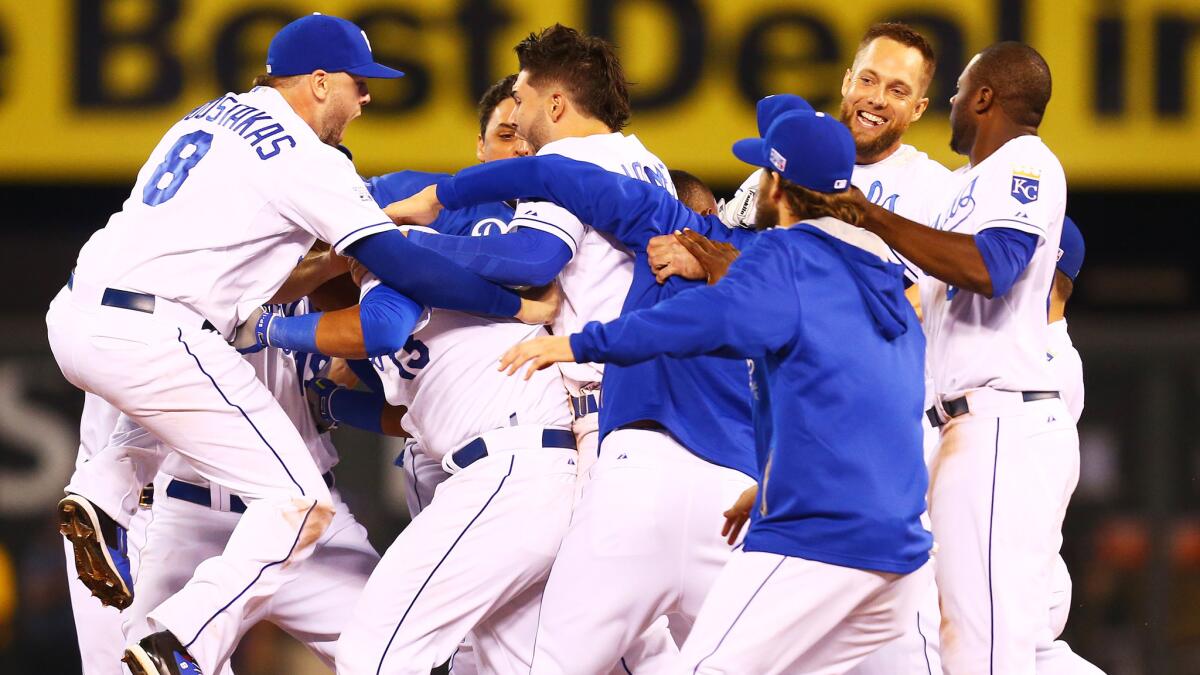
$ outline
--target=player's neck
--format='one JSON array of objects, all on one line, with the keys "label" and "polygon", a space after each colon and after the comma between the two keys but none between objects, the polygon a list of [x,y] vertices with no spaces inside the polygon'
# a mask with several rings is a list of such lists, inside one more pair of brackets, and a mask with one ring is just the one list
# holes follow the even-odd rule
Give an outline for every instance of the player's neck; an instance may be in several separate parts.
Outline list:
[{"label": "player's neck", "polygon": [[881,152],[868,156],[856,152],[856,165],[863,166],[875,164],[888,158],[898,151],[902,145],[902,141],[898,140],[893,145]]},{"label": "player's neck", "polygon": [[1024,136],[1037,135],[1037,127],[1013,124],[1006,119],[992,125],[980,125],[969,155],[972,166],[976,166],[988,158],[1011,140]]},{"label": "player's neck", "polygon": [[572,114],[570,117],[565,117],[554,126],[555,135],[551,142],[567,138],[574,138],[590,136],[600,134],[612,134],[612,129],[599,120]]},{"label": "player's neck", "polygon": [[312,129],[315,134],[320,134],[320,129],[316,106],[311,99],[303,96],[298,87],[276,88],[277,92],[282,96],[296,114]]}]

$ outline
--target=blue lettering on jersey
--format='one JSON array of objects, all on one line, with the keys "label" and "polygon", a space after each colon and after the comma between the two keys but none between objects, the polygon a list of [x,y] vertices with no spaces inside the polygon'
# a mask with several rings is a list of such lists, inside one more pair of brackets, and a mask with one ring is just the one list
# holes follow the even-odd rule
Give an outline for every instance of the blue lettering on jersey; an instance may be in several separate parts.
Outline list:
[{"label": "blue lettering on jersey", "polygon": [[976,175],[959,193],[953,200],[947,212],[938,218],[933,225],[937,229],[945,231],[954,231],[973,214],[976,206],[973,194],[978,179]]},{"label": "blue lettering on jersey", "polygon": [[284,134],[285,128],[268,114],[252,106],[238,102],[236,98],[230,95],[226,95],[199,106],[186,115],[183,120],[200,119],[227,128],[248,141],[261,159],[266,160],[276,156],[285,149],[297,146],[293,136]]},{"label": "blue lettering on jersey", "polygon": [[895,212],[896,203],[900,194],[894,193],[884,198],[884,190],[881,181],[874,180],[868,190],[866,196],[869,201],[886,209],[891,212]]}]

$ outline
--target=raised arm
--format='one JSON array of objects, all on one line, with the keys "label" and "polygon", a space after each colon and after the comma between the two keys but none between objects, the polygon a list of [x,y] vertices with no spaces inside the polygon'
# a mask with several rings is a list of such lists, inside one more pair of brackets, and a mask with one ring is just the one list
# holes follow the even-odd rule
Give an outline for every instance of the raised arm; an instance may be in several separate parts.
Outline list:
[{"label": "raised arm", "polygon": [[500,362],[513,373],[524,363],[532,361],[534,370],[560,361],[601,362],[629,365],[660,356],[687,357],[705,354],[715,354],[739,357],[755,357],[781,348],[794,339],[800,308],[793,289],[791,264],[780,240],[775,237],[763,236],[732,265],[727,276],[714,285],[689,289],[650,308],[634,311],[608,323],[591,322],[579,333],[569,336],[556,336],[524,342],[511,349]]},{"label": "raised arm", "polygon": [[664,189],[649,183],[606,170],[594,164],[555,155],[545,155],[483,164],[466,169],[437,183],[436,198],[447,208],[459,208],[484,201],[514,198],[546,200],[561,206],[595,229],[610,233],[631,248],[644,248],[651,237],[688,228],[704,234],[721,236],[727,229],[716,216],[700,216],[685,206]]}]

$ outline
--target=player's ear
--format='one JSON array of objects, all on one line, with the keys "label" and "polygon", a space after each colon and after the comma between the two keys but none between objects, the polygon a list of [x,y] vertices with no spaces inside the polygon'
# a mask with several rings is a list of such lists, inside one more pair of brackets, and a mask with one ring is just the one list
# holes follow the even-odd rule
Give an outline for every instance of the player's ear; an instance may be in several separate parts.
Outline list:
[{"label": "player's ear", "polygon": [[915,122],[921,119],[923,114],[927,108],[930,100],[926,97],[922,97],[917,103],[914,109],[914,113],[911,122]]},{"label": "player's ear", "polygon": [[850,88],[852,79],[852,71],[848,68],[845,72],[842,83],[840,92],[843,97],[847,94]]},{"label": "player's ear", "polygon": [[557,122],[562,117],[566,110],[566,100],[564,95],[560,92],[553,92],[547,99],[547,113],[552,122]]},{"label": "player's ear", "polygon": [[476,157],[479,162],[484,162],[484,138],[482,134],[477,135],[477,140]]},{"label": "player's ear", "polygon": [[984,114],[990,110],[995,102],[995,91],[985,84],[979,88],[974,97],[973,106],[977,114]]},{"label": "player's ear", "polygon": [[324,101],[328,96],[330,84],[330,74],[326,71],[318,69],[312,72],[309,79],[310,87],[313,95],[319,101]]}]

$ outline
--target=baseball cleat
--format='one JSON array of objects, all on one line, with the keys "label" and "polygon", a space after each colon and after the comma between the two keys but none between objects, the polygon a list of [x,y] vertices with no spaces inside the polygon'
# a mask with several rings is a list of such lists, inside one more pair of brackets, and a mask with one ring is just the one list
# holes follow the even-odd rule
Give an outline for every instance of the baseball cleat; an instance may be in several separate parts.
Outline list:
[{"label": "baseball cleat", "polygon": [[162,631],[146,636],[137,643],[126,648],[122,661],[126,664],[133,675],[203,675],[197,663],[171,632]]},{"label": "baseball cleat", "polygon": [[58,505],[60,532],[72,543],[77,573],[81,581],[102,604],[122,610],[129,606],[133,599],[133,585],[127,548],[126,529],[84,497],[69,493]]}]

